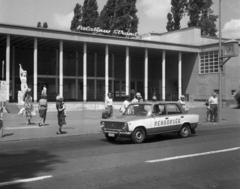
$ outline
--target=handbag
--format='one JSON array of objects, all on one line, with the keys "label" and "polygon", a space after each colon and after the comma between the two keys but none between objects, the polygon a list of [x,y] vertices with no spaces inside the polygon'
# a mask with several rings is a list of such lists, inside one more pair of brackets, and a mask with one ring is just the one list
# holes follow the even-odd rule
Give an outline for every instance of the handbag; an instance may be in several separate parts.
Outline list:
[{"label": "handbag", "polygon": [[31,113],[32,116],[36,116],[36,113],[34,108],[32,108]]}]

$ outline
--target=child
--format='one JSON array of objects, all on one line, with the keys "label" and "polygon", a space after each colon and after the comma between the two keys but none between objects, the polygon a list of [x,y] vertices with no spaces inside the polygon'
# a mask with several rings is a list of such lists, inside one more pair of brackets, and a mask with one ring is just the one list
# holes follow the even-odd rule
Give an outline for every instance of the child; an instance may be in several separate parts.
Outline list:
[{"label": "child", "polygon": [[18,114],[19,115],[25,115],[25,109],[26,108],[22,107]]},{"label": "child", "polygon": [[63,100],[62,105],[65,109],[64,112],[64,113],[65,118],[67,114],[66,113],[66,106],[64,101]]},{"label": "child", "polygon": [[206,121],[207,123],[208,121],[208,119],[211,114],[211,110],[210,105],[208,101],[207,99],[205,104],[207,109],[206,116],[207,114]]}]

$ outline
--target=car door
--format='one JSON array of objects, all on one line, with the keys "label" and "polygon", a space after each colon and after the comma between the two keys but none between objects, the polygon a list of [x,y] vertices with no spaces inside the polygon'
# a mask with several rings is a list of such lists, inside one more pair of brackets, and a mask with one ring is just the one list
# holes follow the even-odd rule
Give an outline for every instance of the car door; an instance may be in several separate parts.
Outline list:
[{"label": "car door", "polygon": [[157,104],[155,105],[154,105],[152,113],[152,123],[151,134],[154,134],[166,132],[167,128],[167,118],[168,120],[166,113],[165,105],[163,104]]},{"label": "car door", "polygon": [[174,104],[166,104],[166,109],[167,113],[166,120],[167,120],[166,123],[166,130],[169,131],[176,131],[180,130],[181,124],[181,120],[183,117],[183,115],[181,110],[178,105],[173,103]]}]

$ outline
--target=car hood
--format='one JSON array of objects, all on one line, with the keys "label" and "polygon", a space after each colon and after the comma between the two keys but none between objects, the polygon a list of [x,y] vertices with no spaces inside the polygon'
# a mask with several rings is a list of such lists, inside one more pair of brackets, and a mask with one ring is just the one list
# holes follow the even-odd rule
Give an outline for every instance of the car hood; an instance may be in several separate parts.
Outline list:
[{"label": "car hood", "polygon": [[129,115],[127,116],[124,115],[120,116],[113,117],[106,119],[102,119],[102,121],[107,122],[126,122],[133,121],[141,119],[146,119],[149,117],[143,116],[129,116]]}]

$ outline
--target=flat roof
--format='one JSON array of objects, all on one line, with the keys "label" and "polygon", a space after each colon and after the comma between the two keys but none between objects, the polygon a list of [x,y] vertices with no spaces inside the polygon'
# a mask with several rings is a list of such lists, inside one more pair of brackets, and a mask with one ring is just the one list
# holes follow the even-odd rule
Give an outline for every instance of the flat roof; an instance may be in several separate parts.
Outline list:
[{"label": "flat roof", "polygon": [[[122,37],[103,35],[87,33],[49,29],[25,26],[6,24],[0,24],[0,44],[6,43],[6,35],[10,35],[11,41],[11,45],[23,47],[32,47],[34,38],[38,38],[38,48],[53,49],[59,49],[59,41],[62,40],[64,45],[64,50],[75,51],[81,51],[82,47],[79,46],[86,42],[90,48],[94,51],[99,51],[104,53],[105,48],[103,48],[106,44],[110,45],[109,50],[120,53],[122,50],[125,54],[125,48],[126,46],[130,47],[133,52],[140,49],[144,50],[145,48],[150,49],[157,51],[160,50],[183,52],[200,52],[199,48],[198,46],[190,45],[178,44],[147,40],[132,38]],[[143,53],[144,51],[139,50]],[[137,54],[138,52],[134,52]]]}]

